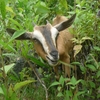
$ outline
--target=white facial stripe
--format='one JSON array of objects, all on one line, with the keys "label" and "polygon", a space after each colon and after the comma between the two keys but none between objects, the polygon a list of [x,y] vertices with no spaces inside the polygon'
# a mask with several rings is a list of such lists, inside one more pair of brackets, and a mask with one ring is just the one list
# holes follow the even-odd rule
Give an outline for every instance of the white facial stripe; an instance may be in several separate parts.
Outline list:
[{"label": "white facial stripe", "polygon": [[60,32],[55,28],[53,26],[51,29],[51,36],[53,40],[55,47],[56,45],[56,41],[55,41],[58,33]]},{"label": "white facial stripe", "polygon": [[49,53],[49,49],[47,45],[46,41],[41,32],[37,30],[35,30],[34,33],[34,38],[35,38],[40,41],[43,47],[43,48],[48,55]]}]

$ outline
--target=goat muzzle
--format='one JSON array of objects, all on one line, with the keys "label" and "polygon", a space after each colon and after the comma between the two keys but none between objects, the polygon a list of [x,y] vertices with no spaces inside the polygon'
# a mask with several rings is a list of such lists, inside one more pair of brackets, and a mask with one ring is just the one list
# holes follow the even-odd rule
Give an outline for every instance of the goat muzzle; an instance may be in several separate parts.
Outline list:
[{"label": "goat muzzle", "polygon": [[59,59],[59,55],[58,51],[51,51],[49,55],[47,56],[46,57],[49,64],[49,65],[53,66],[57,65]]},{"label": "goat muzzle", "polygon": [[51,51],[50,54],[56,62],[57,59],[58,61],[58,51]]}]

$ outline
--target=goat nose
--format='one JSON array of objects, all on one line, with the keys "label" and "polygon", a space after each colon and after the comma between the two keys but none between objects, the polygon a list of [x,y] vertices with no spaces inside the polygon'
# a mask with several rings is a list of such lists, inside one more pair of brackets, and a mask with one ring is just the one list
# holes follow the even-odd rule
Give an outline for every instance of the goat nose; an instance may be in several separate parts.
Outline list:
[{"label": "goat nose", "polygon": [[51,56],[53,56],[54,59],[58,59],[58,51],[52,51],[50,52]]}]

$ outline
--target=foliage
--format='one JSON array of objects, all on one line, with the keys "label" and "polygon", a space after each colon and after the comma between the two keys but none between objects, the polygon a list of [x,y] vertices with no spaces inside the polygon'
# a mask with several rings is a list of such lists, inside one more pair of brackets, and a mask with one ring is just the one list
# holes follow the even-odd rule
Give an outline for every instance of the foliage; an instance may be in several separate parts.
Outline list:
[{"label": "foliage", "polygon": [[[33,69],[29,68],[29,64],[25,64],[23,70],[19,73],[13,72],[14,62],[21,57],[24,58],[25,62],[27,62],[31,61],[33,65],[33,67],[39,67],[38,69],[38,73],[42,75],[42,79],[45,83],[48,88],[49,98],[49,100],[62,100],[60,99],[67,100],[99,100],[100,98],[100,85],[99,87],[100,79],[100,41],[100,26],[100,1],[94,0],[0,0],[0,99],[3,100],[25,100],[23,99],[32,100],[45,100],[45,93],[39,82],[35,82],[35,75],[30,75],[31,72],[32,74],[32,70]],[[52,19],[58,14],[67,16],[68,17],[73,14],[76,12],[77,15],[74,23],[70,32],[76,36],[72,40],[75,45],[74,48],[74,53],[75,61],[71,63],[70,67],[74,70],[73,66],[76,66],[76,68],[78,70],[72,71],[72,76],[69,80],[69,78],[64,78],[63,76],[63,72],[59,80],[60,81],[56,81],[54,77],[54,73],[52,72],[52,68],[48,65],[40,58],[35,53],[33,44],[35,44],[28,41],[15,41],[14,39],[25,32],[26,30],[29,31],[33,31],[33,24],[41,25],[46,23],[46,20],[52,22]],[[6,27],[12,28],[17,30],[11,38],[6,31]],[[17,67],[21,67],[20,65]]]}]

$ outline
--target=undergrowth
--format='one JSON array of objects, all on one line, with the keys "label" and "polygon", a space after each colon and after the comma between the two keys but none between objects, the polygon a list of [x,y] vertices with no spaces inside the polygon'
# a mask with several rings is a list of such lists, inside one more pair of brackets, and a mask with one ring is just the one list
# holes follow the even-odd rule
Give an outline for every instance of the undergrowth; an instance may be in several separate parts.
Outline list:
[{"label": "undergrowth", "polygon": [[[0,0],[0,100],[53,100],[99,100],[100,98],[100,85],[99,87],[100,79],[100,41],[100,6],[99,1],[95,0],[72,0],[72,2],[69,0],[13,0]],[[76,70],[75,72],[72,70],[72,75],[70,79],[68,78],[64,78],[63,75],[63,71],[59,80],[60,81],[56,81],[54,71],[53,73],[52,67],[51,67],[39,57],[37,55],[34,49],[33,43],[29,41],[19,41],[13,40],[17,37],[16,36],[10,37],[6,31],[6,28],[12,28],[17,30],[17,35],[19,35],[26,30],[27,31],[33,31],[34,24],[41,25],[41,24],[45,24],[47,20],[52,23],[52,19],[57,15],[63,15],[69,18],[70,16],[74,14],[75,12],[77,16],[73,25],[72,26],[73,30],[72,28],[70,31],[76,37],[72,39],[72,40],[75,45],[74,46],[74,55],[75,59],[70,65],[72,69],[74,67],[72,66],[76,66]],[[25,59],[21,61],[20,58]],[[46,95],[47,96],[49,97],[46,99]],[[35,70],[36,74],[34,72]],[[64,82],[67,81],[67,83]]]}]

